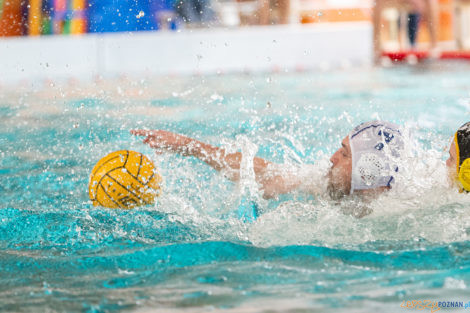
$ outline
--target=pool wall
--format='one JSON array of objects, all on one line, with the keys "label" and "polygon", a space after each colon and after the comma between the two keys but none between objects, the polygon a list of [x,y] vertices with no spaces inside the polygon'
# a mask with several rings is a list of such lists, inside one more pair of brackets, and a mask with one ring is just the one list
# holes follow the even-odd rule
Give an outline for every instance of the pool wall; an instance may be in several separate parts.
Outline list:
[{"label": "pool wall", "polygon": [[124,75],[150,75],[211,74],[233,72],[247,72],[325,69],[332,67],[369,64],[371,60],[372,48],[372,28],[369,22],[355,22],[353,23],[328,23],[312,25],[264,26],[230,29],[189,29],[179,32],[149,32],[67,36],[17,37],[0,40],[0,85],[21,84],[34,85],[48,80],[68,79],[91,80],[100,76],[104,77]]}]

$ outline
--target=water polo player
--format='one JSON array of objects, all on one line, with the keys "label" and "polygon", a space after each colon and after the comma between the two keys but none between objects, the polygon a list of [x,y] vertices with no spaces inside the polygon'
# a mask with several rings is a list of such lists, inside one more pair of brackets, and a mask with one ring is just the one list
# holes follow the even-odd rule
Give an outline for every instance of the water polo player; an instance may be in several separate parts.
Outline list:
[{"label": "water polo player", "polygon": [[467,122],[458,129],[455,134],[449,151],[449,157],[446,162],[449,177],[452,182],[456,182],[459,187],[461,192],[465,191],[470,192],[470,122]]},{"label": "water polo player", "polygon": [[[350,194],[361,194],[371,192],[381,192],[392,187],[394,180],[394,175],[398,170],[397,162],[403,145],[403,139],[397,125],[383,121],[371,121],[360,125],[353,129],[349,135],[343,139],[341,148],[334,153],[330,160],[332,164],[328,174],[328,185],[327,189],[332,198],[337,199]],[[239,178],[238,173],[242,158],[242,153],[228,153],[222,148],[216,147],[182,135],[162,130],[131,130],[132,135],[145,137],[144,142],[154,149],[176,153],[186,156],[193,156],[205,162],[216,170],[229,173],[228,177],[235,181]],[[305,182],[305,175],[297,171],[288,171],[284,166],[267,161],[255,156],[253,163],[256,181],[260,184],[265,198],[270,198],[299,189]],[[313,187],[311,193],[315,194]]]}]

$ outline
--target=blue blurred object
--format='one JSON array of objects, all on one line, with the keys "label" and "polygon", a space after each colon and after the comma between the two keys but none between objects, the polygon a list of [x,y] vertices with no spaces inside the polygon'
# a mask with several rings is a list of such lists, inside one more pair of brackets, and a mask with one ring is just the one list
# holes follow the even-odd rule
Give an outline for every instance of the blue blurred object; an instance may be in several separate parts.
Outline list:
[{"label": "blue blurred object", "polygon": [[[162,28],[158,21],[160,11],[173,12],[173,0],[152,0],[148,1],[140,0],[131,1],[115,0],[103,0],[97,1],[89,1],[88,16],[88,32],[112,32],[135,31],[146,31],[157,30]],[[175,21],[170,21],[169,29],[176,29],[177,25]]]},{"label": "blue blurred object", "polygon": [[411,47],[415,47],[416,43],[417,34],[418,32],[419,24],[421,17],[419,13],[412,13],[408,14],[408,36]]}]

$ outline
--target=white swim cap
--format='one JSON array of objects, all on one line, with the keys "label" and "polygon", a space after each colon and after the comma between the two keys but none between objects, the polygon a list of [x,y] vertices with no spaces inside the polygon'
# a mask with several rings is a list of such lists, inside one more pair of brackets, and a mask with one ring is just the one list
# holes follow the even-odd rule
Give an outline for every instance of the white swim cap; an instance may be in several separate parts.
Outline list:
[{"label": "white swim cap", "polygon": [[361,124],[353,129],[349,136],[352,159],[351,194],[356,190],[361,190],[387,186],[391,188],[391,184],[394,179],[393,174],[399,171],[397,162],[404,144],[398,125],[389,122],[381,121],[372,121]]}]

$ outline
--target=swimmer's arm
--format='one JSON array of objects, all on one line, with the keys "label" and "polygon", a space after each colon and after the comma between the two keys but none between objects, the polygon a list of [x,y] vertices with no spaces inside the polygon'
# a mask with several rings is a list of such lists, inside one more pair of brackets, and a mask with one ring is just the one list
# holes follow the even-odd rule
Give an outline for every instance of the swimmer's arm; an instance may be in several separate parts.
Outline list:
[{"label": "swimmer's arm", "polygon": [[[232,153],[228,153],[222,148],[218,147],[178,134],[162,130],[132,130],[131,134],[138,136],[145,136],[144,142],[159,152],[166,151],[177,153],[184,156],[193,156],[203,161],[218,171],[222,171],[226,173],[228,178],[234,181],[239,181],[239,171],[242,158],[241,152]],[[286,172],[282,172],[279,165],[255,156],[253,163],[256,182],[262,186],[263,193],[264,198],[271,198],[293,191],[302,183],[297,177]]]}]

